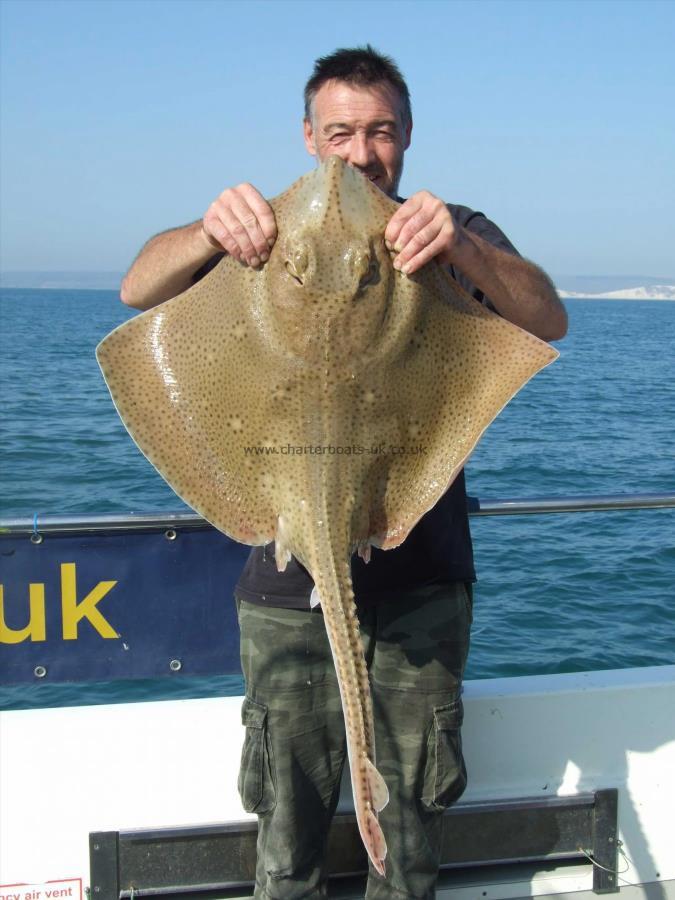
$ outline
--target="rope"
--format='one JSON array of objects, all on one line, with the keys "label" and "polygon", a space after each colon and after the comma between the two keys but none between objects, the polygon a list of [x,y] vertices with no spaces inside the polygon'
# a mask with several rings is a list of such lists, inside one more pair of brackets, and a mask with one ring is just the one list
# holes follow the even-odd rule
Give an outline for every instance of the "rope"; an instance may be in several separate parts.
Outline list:
[{"label": "rope", "polygon": [[36,544],[40,544],[43,539],[42,535],[38,532],[38,514],[36,511],[33,515],[33,530],[30,536],[31,543]]},{"label": "rope", "polygon": [[579,846],[577,848],[594,866],[613,875],[619,876],[626,873],[630,867],[630,861],[623,850],[623,842],[619,840],[616,842],[618,851],[626,862],[626,866],[623,870],[609,868],[597,862],[590,852]]}]

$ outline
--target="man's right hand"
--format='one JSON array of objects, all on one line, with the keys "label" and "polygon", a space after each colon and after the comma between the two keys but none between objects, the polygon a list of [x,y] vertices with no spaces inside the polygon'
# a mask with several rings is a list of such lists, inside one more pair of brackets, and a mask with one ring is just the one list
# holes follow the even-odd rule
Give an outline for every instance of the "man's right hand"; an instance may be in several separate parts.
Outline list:
[{"label": "man's right hand", "polygon": [[242,263],[256,267],[266,261],[277,236],[277,229],[273,211],[268,203],[254,187],[246,183],[225,191],[212,203],[203,219],[156,235],[145,244],[122,282],[121,297],[124,303],[138,309],[149,309],[189,289],[194,283],[195,273],[219,251],[224,251]]},{"label": "man's right hand", "polygon": [[277,237],[277,229],[273,211],[265,199],[251,184],[243,183],[236,187],[227,189],[211,204],[203,219],[202,227],[205,238],[216,250],[224,250],[240,262],[256,267],[267,261],[269,253]]}]

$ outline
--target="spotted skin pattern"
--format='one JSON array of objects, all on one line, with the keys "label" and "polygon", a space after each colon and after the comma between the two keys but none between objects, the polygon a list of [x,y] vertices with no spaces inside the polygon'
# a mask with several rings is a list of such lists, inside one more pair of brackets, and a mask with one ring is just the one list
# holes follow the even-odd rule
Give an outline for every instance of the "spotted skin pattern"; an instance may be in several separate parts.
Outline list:
[{"label": "spotted skin pattern", "polygon": [[192,289],[120,326],[101,342],[96,353],[116,408],[139,448],[182,499],[230,538],[255,546],[276,540],[276,558],[282,567],[291,553],[311,572],[322,606],[337,673],[346,727],[356,812],[361,834],[375,868],[384,874],[385,841],[376,814],[386,801],[386,787],[375,766],[372,707],[351,583],[349,560],[355,551],[367,557],[369,547],[396,548],[451,484],[487,426],[525,382],[559,355],[550,346],[479,305],[434,261],[409,278],[394,269],[382,235],[398,205],[337,157],[331,157],[272,201],[279,234],[266,266],[254,271],[226,257]]}]

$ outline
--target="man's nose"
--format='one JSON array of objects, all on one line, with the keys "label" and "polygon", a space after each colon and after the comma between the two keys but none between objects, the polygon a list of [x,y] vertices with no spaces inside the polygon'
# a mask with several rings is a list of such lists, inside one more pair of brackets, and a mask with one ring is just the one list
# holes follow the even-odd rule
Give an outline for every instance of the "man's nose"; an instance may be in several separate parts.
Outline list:
[{"label": "man's nose", "polygon": [[372,150],[370,143],[366,134],[358,131],[352,138],[350,142],[349,155],[347,162],[351,165],[360,168],[366,168],[372,161]]}]

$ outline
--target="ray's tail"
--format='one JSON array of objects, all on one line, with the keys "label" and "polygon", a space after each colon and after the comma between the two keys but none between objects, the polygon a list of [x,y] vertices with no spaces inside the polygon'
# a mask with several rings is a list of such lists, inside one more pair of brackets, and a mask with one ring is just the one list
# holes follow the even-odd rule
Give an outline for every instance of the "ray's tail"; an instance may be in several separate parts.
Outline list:
[{"label": "ray's tail", "polygon": [[355,809],[360,834],[375,869],[384,877],[385,871],[386,843],[377,815],[389,800],[387,787],[375,764],[374,728],[371,693],[354,600],[348,552],[336,559],[335,548],[325,536],[319,543],[316,564],[311,567],[321,604],[338,680],[345,723]]}]

